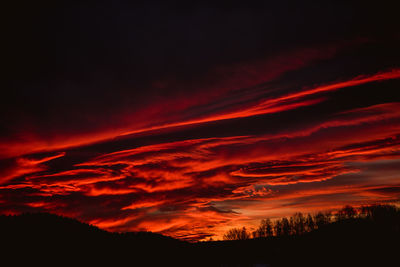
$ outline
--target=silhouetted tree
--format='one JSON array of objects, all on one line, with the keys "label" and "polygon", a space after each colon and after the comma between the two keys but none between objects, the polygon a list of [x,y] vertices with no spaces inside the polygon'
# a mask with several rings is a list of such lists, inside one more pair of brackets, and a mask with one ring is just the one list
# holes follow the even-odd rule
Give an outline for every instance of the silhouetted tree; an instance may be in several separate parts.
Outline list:
[{"label": "silhouetted tree", "polygon": [[253,237],[256,238],[263,238],[268,237],[273,235],[273,227],[272,223],[270,219],[263,219],[261,222],[259,227],[253,233]]},{"label": "silhouetted tree", "polygon": [[226,240],[245,240],[250,238],[250,235],[245,227],[241,228],[234,228],[230,229],[227,233],[224,234],[223,239]]},{"label": "silhouetted tree", "polygon": [[280,220],[276,220],[275,223],[274,228],[276,237],[277,236],[281,236],[282,234],[282,224]]},{"label": "silhouetted tree", "polygon": [[290,235],[295,234],[295,230],[294,227],[295,229],[295,224],[294,217],[292,216],[288,219],[289,223],[289,230],[290,228],[289,233]]},{"label": "silhouetted tree", "polygon": [[293,217],[291,217],[292,225],[292,234],[299,235],[304,234],[305,230],[305,219],[302,213],[295,213]]},{"label": "silhouetted tree", "polygon": [[274,235],[273,234],[273,227],[272,223],[270,219],[266,219],[265,222],[265,232],[267,237],[270,236]]},{"label": "silhouetted tree", "polygon": [[325,225],[329,223],[330,222],[330,218],[325,215],[324,213],[320,212],[318,212],[315,216],[314,218],[316,226],[318,227],[316,228],[320,228]]},{"label": "silhouetted tree", "polygon": [[324,213],[326,222],[328,224],[332,222],[333,216],[333,215],[331,211],[328,211]]},{"label": "silhouetted tree", "polygon": [[289,221],[285,216],[283,219],[282,217],[281,224],[282,229],[281,231],[282,235],[286,236],[290,235],[292,231],[291,232],[291,227]]},{"label": "silhouetted tree", "polygon": [[313,218],[310,213],[309,215],[308,213],[306,220],[305,219],[306,231],[308,231],[309,232],[314,230],[315,228],[315,223]]},{"label": "silhouetted tree", "polygon": [[336,214],[338,220],[349,219],[356,217],[357,213],[356,209],[349,205],[344,206],[342,209],[337,212],[337,216]]}]

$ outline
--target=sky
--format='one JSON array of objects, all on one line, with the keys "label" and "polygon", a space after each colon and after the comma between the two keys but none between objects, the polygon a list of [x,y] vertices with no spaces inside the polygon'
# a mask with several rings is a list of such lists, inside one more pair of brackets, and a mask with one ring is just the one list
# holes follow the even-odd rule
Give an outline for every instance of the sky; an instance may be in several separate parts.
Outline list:
[{"label": "sky", "polygon": [[25,212],[49,212],[74,218],[110,231],[151,231],[189,241],[220,239],[229,228],[245,226],[252,230],[264,218],[278,218],[298,212],[310,213],[337,209],[348,204],[356,206],[374,203],[397,203],[400,199],[400,39],[398,15],[392,6],[354,1],[331,1],[309,4],[292,1],[268,1],[249,3],[171,3],[152,1],[133,3],[118,1],[96,3],[38,2],[11,6],[5,18],[5,70],[0,101],[0,214],[17,214]]}]

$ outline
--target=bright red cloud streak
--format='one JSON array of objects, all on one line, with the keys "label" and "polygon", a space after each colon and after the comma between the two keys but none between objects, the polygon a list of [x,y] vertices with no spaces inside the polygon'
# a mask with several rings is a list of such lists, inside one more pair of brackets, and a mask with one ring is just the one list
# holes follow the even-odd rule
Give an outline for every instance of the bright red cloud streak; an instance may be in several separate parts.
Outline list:
[{"label": "bright red cloud streak", "polygon": [[88,134],[75,137],[63,137],[61,141],[42,141],[35,139],[27,143],[0,143],[0,158],[16,156],[41,151],[50,151],[85,145],[111,139],[120,136],[135,134],[182,126],[212,122],[222,120],[232,119],[272,113],[281,112],[301,107],[319,103],[325,99],[320,97],[313,99],[303,99],[312,96],[317,96],[321,93],[338,90],[342,88],[350,87],[372,82],[395,79],[400,78],[400,69],[393,69],[393,70],[369,76],[360,76],[350,80],[332,84],[320,86],[294,93],[277,97],[252,104],[246,108],[227,113],[210,115],[203,118],[198,118],[191,120],[174,122],[166,124],[159,123],[159,125],[132,130],[124,129],[113,129],[92,134]]},{"label": "bright red cloud streak", "polygon": [[[374,202],[394,202],[399,200],[400,175],[400,103],[392,100],[377,102],[367,101],[364,105],[351,107],[336,105],[335,99],[336,93],[353,95],[366,84],[378,92],[382,84],[400,78],[400,69],[393,70],[314,87],[308,87],[283,94],[250,101],[245,105],[196,116],[192,119],[163,123],[130,131],[126,129],[106,132],[50,144],[39,144],[35,142],[1,153],[5,157],[0,179],[0,213],[15,213],[34,210],[47,211],[74,217],[112,231],[149,230],[188,240],[201,240],[211,236],[218,239],[229,227],[246,225],[251,229],[261,218],[285,216],[297,211],[310,212],[322,209],[333,209],[345,204],[359,205]],[[247,119],[252,119],[265,114],[262,131],[252,133],[232,134],[227,127],[224,136],[210,133],[203,138],[197,136],[167,141],[155,138],[145,144],[137,143],[126,148],[114,144],[120,142],[122,138],[110,139],[121,135],[134,141],[146,135],[151,136],[161,129],[168,129],[169,133],[179,133],[187,128],[177,126],[197,126],[200,132],[212,122],[217,125],[231,119],[237,119],[239,129]],[[285,118],[284,127],[278,127],[279,118]],[[32,154],[33,151],[48,151],[46,155]],[[103,143],[88,145],[99,140],[108,140]],[[309,109],[314,111],[315,117],[307,113]],[[331,110],[321,109],[327,105]]]},{"label": "bright red cloud streak", "polygon": [[243,110],[221,115],[216,115],[200,119],[175,123],[132,131],[124,134],[125,135],[139,133],[146,131],[163,129],[165,128],[189,125],[193,124],[210,122],[214,121],[239,118],[284,111],[304,106],[312,105],[323,101],[323,99],[301,100],[305,97],[319,94],[325,92],[338,90],[342,88],[350,87],[372,82],[384,80],[396,79],[400,78],[400,69],[394,69],[394,70],[366,77],[364,76],[357,77],[351,80],[304,90],[303,91],[271,99],[268,99]]}]

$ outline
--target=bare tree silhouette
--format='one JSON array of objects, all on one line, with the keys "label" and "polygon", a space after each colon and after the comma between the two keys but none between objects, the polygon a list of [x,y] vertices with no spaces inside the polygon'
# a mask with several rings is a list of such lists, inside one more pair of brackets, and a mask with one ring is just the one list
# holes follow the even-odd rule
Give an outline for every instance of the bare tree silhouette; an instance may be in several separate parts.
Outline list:
[{"label": "bare tree silhouette", "polygon": [[291,226],[289,221],[285,216],[284,219],[283,217],[281,221],[282,229],[282,234],[283,236],[287,236],[291,235],[292,231]]},{"label": "bare tree silhouette", "polygon": [[308,214],[305,222],[306,230],[308,232],[313,231],[316,227],[315,221],[314,220],[312,216],[310,215],[312,214]]},{"label": "bare tree silhouette", "polygon": [[250,234],[245,227],[241,227],[243,228],[233,228],[229,230],[228,231],[228,232],[224,234],[223,239],[226,240],[243,240],[250,239]]},{"label": "bare tree silhouette", "polygon": [[306,227],[305,222],[306,220],[302,213],[295,213],[293,217],[291,217],[291,221],[293,221],[292,228],[292,233],[296,235],[300,235],[305,233],[305,229]]},{"label": "bare tree silhouette", "polygon": [[268,237],[273,236],[273,225],[270,219],[269,218],[267,219],[263,219],[260,224],[260,225],[253,233],[253,237],[256,238],[264,238]]},{"label": "bare tree silhouette", "polygon": [[357,210],[351,206],[350,205],[346,205],[346,206],[342,208],[342,209],[338,211],[336,215],[338,221],[339,220],[355,218],[357,214]]},{"label": "bare tree silhouette", "polygon": [[319,228],[323,227],[323,226],[328,224],[330,221],[330,220],[329,216],[321,212],[318,212],[314,217],[315,225],[316,223],[317,228]]},{"label": "bare tree silhouette", "polygon": [[284,235],[282,233],[282,224],[280,220],[277,220],[275,223],[274,227],[275,231],[275,235],[278,236]]}]

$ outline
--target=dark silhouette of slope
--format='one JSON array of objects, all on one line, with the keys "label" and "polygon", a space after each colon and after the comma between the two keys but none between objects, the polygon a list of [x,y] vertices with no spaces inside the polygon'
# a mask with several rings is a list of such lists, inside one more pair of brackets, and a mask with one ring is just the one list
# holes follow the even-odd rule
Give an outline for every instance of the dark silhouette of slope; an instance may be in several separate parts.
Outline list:
[{"label": "dark silhouette of slope", "polygon": [[254,239],[198,243],[200,254],[208,255],[216,260],[219,263],[215,266],[252,266],[257,263],[264,263],[274,267],[281,266],[396,266],[399,262],[399,245],[400,235],[391,230],[379,228],[374,224],[365,220],[356,219],[343,222],[330,224],[322,228],[300,236],[293,236],[271,237],[263,239]]},{"label": "dark silhouette of slope", "polygon": [[35,214],[24,214],[16,216],[0,216],[0,235],[2,243],[6,245],[2,259],[9,258],[11,262],[30,263],[38,263],[46,265],[51,265],[59,263],[81,264],[86,263],[91,265],[98,264],[111,264],[111,266],[122,266],[127,262],[145,262],[149,266],[155,266],[162,262],[168,263],[180,261],[176,254],[188,250],[188,243],[158,234],[148,232],[126,233],[111,233],[73,219],[45,213],[37,213]]},{"label": "dark silhouette of slope", "polygon": [[252,239],[190,243],[148,232],[130,233],[111,233],[77,221],[73,219],[42,213],[13,216],[0,216],[0,236],[2,244],[1,255],[2,262],[12,262],[14,266],[24,265],[53,266],[64,264],[75,266],[91,265],[116,266],[258,266],[254,264],[266,264],[262,266],[397,266],[399,257],[400,223],[399,211],[387,210],[378,207],[367,212],[361,217],[343,217],[339,220],[323,225],[317,229],[300,235],[273,236]]},{"label": "dark silhouette of slope", "polygon": [[[400,240],[400,209],[390,205],[374,205],[361,207],[359,213],[350,206],[346,206],[336,214],[336,218],[327,223],[322,224],[310,231],[303,231],[301,235],[296,232],[296,223],[290,226],[287,234],[273,235],[261,238],[243,240],[225,241],[217,245],[214,252],[233,266],[239,262],[244,266],[248,263],[264,262],[274,266],[398,266],[399,262]],[[210,244],[203,244],[204,248],[213,246]]]}]

